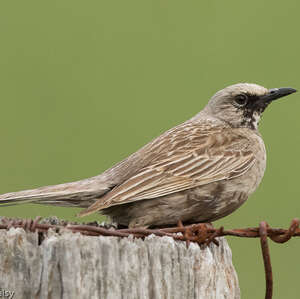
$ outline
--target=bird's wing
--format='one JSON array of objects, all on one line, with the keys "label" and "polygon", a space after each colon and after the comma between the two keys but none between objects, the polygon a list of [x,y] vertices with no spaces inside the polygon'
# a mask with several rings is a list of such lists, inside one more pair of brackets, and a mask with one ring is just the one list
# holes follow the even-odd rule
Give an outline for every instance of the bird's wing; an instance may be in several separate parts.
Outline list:
[{"label": "bird's wing", "polygon": [[248,171],[256,161],[254,153],[249,148],[249,140],[242,137],[228,134],[222,134],[222,132],[218,132],[201,139],[199,144],[191,142],[191,138],[185,142],[189,143],[189,148],[185,148],[181,138],[181,146],[186,149],[182,152],[179,147],[168,157],[162,154],[162,159],[157,158],[147,166],[99,199],[87,209],[82,211],[79,215],[84,216],[108,207],[146,199],[154,198],[185,190],[217,181],[237,177]]}]

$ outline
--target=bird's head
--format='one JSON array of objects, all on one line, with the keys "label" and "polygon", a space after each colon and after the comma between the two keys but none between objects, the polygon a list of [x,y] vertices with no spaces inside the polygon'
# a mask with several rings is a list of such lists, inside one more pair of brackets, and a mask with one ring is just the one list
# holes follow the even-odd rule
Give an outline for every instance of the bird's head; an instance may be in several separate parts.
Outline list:
[{"label": "bird's head", "polygon": [[255,84],[245,83],[241,83],[229,86],[217,92],[210,100],[204,110],[212,116],[222,121],[224,121],[232,127],[247,127],[256,130],[262,113],[271,102],[275,100],[295,92],[297,91],[292,88],[282,88],[266,89],[266,88]]}]

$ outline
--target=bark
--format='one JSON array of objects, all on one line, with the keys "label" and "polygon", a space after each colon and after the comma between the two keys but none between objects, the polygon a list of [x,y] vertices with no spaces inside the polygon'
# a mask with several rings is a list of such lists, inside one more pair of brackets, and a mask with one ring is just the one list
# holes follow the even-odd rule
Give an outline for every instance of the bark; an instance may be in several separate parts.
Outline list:
[{"label": "bark", "polygon": [[193,244],[187,249],[185,243],[176,241],[168,237],[163,238],[152,236],[148,237],[144,240],[131,238],[101,237],[93,237],[85,236],[65,230],[59,234],[49,231],[44,241],[38,246],[38,233],[29,233],[20,228],[0,231],[0,292],[8,291],[15,293],[13,298],[54,298],[72,298],[134,299],[155,299],[168,298],[172,299],[193,298],[232,298],[236,299],[240,298],[240,293],[237,276],[232,263],[231,251],[225,238],[219,238],[220,247],[213,244],[202,250],[197,244]]}]

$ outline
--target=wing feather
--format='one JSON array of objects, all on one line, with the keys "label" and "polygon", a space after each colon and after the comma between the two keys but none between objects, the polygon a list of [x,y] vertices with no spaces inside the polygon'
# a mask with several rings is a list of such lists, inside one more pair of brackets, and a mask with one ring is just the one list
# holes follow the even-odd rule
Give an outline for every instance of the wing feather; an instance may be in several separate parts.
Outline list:
[{"label": "wing feather", "polygon": [[195,149],[173,156],[171,155],[161,161],[156,159],[155,163],[149,165],[127,180],[102,197],[87,209],[82,212],[78,215],[83,216],[108,207],[146,199],[154,198],[189,189],[221,180],[235,178],[247,172],[254,164],[256,160],[254,153],[250,151],[234,150],[224,150],[213,153],[197,151]]}]

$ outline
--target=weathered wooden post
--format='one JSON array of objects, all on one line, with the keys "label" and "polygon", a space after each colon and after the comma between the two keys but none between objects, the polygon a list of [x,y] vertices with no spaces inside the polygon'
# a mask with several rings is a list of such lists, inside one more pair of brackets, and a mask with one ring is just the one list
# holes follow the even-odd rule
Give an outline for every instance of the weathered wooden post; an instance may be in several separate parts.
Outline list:
[{"label": "weathered wooden post", "polygon": [[204,249],[192,243],[187,250],[185,242],[175,241],[169,237],[162,237],[150,236],[144,239],[86,236],[66,230],[62,230],[59,234],[49,231],[41,245],[38,244],[38,233],[26,232],[20,228],[12,228],[8,230],[0,230],[0,285],[1,291],[14,292],[13,298],[18,299],[47,298],[59,299],[87,298],[116,299],[122,298],[131,299],[155,299],[168,298],[172,299],[195,298],[211,299],[240,298],[240,293],[237,276],[232,263],[231,252],[225,238],[219,238],[220,246],[211,244]]}]

